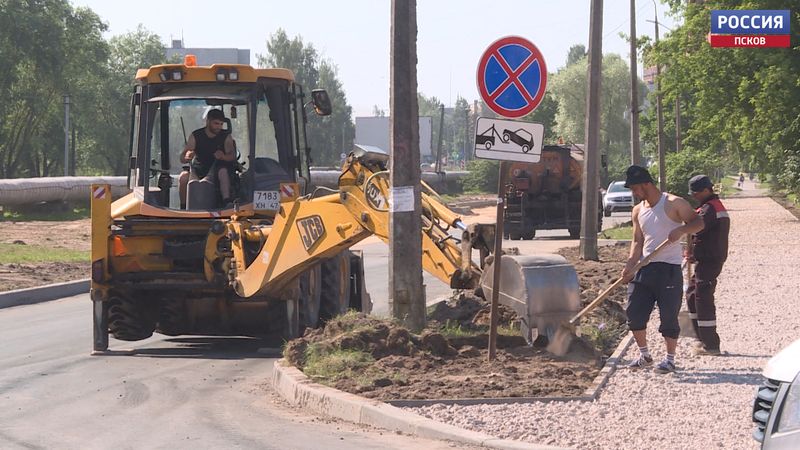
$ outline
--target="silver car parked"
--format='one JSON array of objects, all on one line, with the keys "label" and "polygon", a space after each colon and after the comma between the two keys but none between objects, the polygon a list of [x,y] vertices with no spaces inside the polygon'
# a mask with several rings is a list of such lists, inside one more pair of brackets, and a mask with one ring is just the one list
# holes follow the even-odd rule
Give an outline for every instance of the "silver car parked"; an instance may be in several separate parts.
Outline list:
[{"label": "silver car parked", "polygon": [[634,205],[633,195],[630,189],[624,187],[624,181],[615,181],[610,183],[606,192],[603,198],[603,212],[605,217],[609,217],[613,212],[624,211],[631,211]]}]

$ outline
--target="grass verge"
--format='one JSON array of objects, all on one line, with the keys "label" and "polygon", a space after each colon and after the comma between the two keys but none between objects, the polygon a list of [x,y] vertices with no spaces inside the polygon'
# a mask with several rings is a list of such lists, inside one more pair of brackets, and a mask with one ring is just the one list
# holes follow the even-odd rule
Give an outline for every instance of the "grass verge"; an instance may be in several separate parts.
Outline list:
[{"label": "grass verge", "polygon": [[37,209],[29,211],[22,211],[5,209],[0,211],[0,221],[13,221],[17,222],[32,221],[69,221],[85,219],[90,217],[90,212],[89,208],[83,207],[78,207],[61,211],[50,208],[49,210],[41,209]]},{"label": "grass verge", "polygon": [[627,240],[632,240],[633,236],[633,230],[632,225],[628,224],[624,224],[619,226],[607,229],[601,232],[598,237],[602,239]]},{"label": "grass verge", "polygon": [[15,263],[32,263],[55,262],[84,262],[89,261],[90,256],[88,251],[81,251],[59,248],[55,248],[36,245],[32,245],[0,243],[0,263],[4,264]]}]

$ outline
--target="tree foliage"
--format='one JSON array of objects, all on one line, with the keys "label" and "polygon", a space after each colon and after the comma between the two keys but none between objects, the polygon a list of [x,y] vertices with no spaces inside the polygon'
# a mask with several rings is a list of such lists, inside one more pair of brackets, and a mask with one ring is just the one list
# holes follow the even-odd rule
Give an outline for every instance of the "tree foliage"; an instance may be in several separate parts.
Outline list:
[{"label": "tree foliage", "polygon": [[296,82],[303,86],[307,101],[311,98],[309,94],[312,89],[323,88],[327,90],[334,110],[330,116],[322,117],[310,114],[307,132],[308,143],[311,148],[312,159],[315,164],[334,165],[339,163],[341,153],[345,153],[352,149],[355,132],[352,116],[352,107],[348,104],[343,86],[338,77],[336,66],[331,62],[320,57],[313,44],[304,42],[300,35],[290,39],[284,29],[280,29],[269,37],[266,44],[267,54],[257,55],[259,67],[282,67],[294,71]]},{"label": "tree foliage", "polygon": [[[629,65],[617,54],[608,54],[603,57],[602,66],[600,134],[600,142],[601,152],[607,155],[608,165],[608,173],[602,183],[606,183],[611,179],[618,179],[629,164],[630,132],[629,106],[630,90],[630,78]],[[567,142],[583,143],[585,139],[586,97],[588,78],[588,59],[584,56],[577,58],[583,54],[581,46],[572,46],[568,60],[571,62],[551,77],[551,93],[557,105],[557,112],[555,116],[555,133]],[[640,84],[640,88],[643,92],[646,88]]]},{"label": "tree foliage", "polygon": [[136,32],[112,38],[107,42],[101,35],[108,28],[94,12],[87,8],[74,8],[65,0],[0,0],[0,80],[0,94],[4,100],[0,118],[0,178],[56,176],[64,174],[64,95],[70,95],[71,174],[124,174],[127,166],[129,98],[136,69],[165,62],[164,49],[159,37],[148,32],[140,26]]},{"label": "tree foliage", "polygon": [[[652,52],[652,61],[659,61],[662,67],[661,89],[663,93],[665,118],[669,133],[674,133],[674,105],[677,98],[681,103],[681,126],[685,151],[700,151],[713,156],[724,166],[733,171],[745,170],[769,173],[796,192],[800,192],[800,178],[797,162],[800,158],[800,119],[795,106],[800,103],[800,51],[798,38],[800,1],[750,0],[744,2],[729,0],[710,0],[702,3],[670,1],[673,13],[683,18],[683,24],[668,35]],[[711,48],[706,39],[711,11],[720,9],[791,9],[792,48]],[[650,119],[642,124],[653,134],[654,120]],[[673,139],[665,139],[673,149]]]}]

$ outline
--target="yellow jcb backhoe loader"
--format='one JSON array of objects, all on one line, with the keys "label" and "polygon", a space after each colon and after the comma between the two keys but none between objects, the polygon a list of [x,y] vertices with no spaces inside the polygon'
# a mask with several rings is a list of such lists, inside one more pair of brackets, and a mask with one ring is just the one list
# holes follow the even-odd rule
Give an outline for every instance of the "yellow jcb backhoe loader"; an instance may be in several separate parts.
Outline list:
[{"label": "yellow jcb backhoe loader", "polygon": [[[343,164],[337,190],[323,188],[311,189],[309,149],[305,141],[306,107],[313,106],[318,115],[330,114],[331,106],[325,90],[312,91],[309,103],[287,69],[257,69],[244,65],[213,65],[205,68],[186,63],[154,66],[137,72],[131,105],[130,165],[129,184],[132,192],[112,203],[109,186],[95,185],[92,189],[92,250],[91,297],[94,307],[94,351],[107,351],[110,333],[119,340],[142,340],[157,332],[164,334],[266,335],[277,331],[290,338],[350,308],[369,312],[371,303],[365,289],[362,255],[348,249],[371,234],[388,242],[388,154],[354,150]],[[427,185],[422,193],[422,268],[454,288],[475,289],[490,282],[481,267],[492,246],[495,224],[464,225],[458,216],[446,208]],[[523,315],[523,331],[530,340],[534,328],[549,324],[554,329],[579,309],[576,274],[563,258],[550,256],[524,257],[504,255],[500,299]],[[203,127],[210,108],[224,111],[225,130],[234,140],[237,155],[231,179],[233,204],[223,205],[216,180],[191,175],[183,194],[178,179],[194,168],[181,166],[180,156],[186,146],[187,133]],[[473,250],[478,250],[479,265],[472,261]]]}]

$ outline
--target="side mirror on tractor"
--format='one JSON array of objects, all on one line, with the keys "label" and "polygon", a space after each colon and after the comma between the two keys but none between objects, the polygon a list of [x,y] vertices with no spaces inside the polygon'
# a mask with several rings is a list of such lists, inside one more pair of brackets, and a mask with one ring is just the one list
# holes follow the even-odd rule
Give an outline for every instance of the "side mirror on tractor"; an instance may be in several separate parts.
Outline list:
[{"label": "side mirror on tractor", "polygon": [[316,114],[322,116],[326,116],[330,115],[332,111],[332,107],[330,99],[328,94],[326,90],[322,89],[316,89],[311,91],[312,101]]}]

